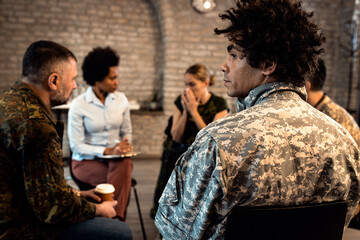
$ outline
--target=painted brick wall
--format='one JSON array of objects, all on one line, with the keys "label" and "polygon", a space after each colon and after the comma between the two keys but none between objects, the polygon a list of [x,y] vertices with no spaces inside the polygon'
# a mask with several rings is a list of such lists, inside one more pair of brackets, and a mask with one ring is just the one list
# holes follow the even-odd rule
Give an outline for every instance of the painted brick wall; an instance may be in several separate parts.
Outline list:
[{"label": "painted brick wall", "polygon": [[31,42],[42,39],[57,41],[72,50],[78,58],[79,83],[81,87],[82,80],[80,67],[86,54],[96,46],[111,46],[120,54],[120,82],[119,91],[124,91],[129,99],[135,99],[142,103],[150,98],[154,89],[161,76],[157,65],[161,51],[159,51],[161,41],[158,22],[152,6],[148,0],[109,0],[105,1],[97,0],[89,0],[85,1],[69,0],[62,1],[54,0],[0,0],[0,24],[1,29],[0,40],[1,47],[0,64],[0,89],[4,89],[20,78],[21,62],[24,51]]}]

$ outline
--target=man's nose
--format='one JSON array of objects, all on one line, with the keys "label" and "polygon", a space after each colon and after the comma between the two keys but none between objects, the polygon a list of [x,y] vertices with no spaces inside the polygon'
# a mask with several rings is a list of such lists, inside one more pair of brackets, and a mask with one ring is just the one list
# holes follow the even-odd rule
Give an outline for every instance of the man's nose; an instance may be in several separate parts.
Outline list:
[{"label": "man's nose", "polygon": [[227,72],[228,68],[227,69],[226,60],[221,66],[221,71],[223,72]]}]

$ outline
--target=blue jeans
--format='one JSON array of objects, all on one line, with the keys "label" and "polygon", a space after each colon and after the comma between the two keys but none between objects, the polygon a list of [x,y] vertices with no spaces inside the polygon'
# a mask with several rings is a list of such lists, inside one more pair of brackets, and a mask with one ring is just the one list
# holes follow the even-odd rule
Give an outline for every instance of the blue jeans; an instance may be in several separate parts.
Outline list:
[{"label": "blue jeans", "polygon": [[132,234],[130,229],[127,224],[118,220],[108,218],[98,217],[93,218],[95,219],[90,219],[74,224],[70,225],[64,229],[64,231],[58,236],[57,240],[79,240],[83,239],[92,240],[132,240]]}]

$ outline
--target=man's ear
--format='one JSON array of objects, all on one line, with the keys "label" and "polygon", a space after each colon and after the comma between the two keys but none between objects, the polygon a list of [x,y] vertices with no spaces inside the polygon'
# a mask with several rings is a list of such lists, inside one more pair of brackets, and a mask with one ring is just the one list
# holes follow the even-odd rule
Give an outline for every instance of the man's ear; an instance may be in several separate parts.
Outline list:
[{"label": "man's ear", "polygon": [[276,69],[277,65],[277,61],[273,60],[274,61],[266,60],[263,64],[263,68],[262,73],[267,76],[270,76]]},{"label": "man's ear", "polygon": [[60,82],[60,77],[57,73],[53,73],[48,77],[48,81],[47,81],[49,89],[52,91],[56,91],[58,89]]},{"label": "man's ear", "polygon": [[307,80],[305,82],[305,87],[307,92],[309,92],[311,88],[311,82]]},{"label": "man's ear", "polygon": [[209,79],[206,79],[204,82],[205,86],[208,87],[210,83]]}]

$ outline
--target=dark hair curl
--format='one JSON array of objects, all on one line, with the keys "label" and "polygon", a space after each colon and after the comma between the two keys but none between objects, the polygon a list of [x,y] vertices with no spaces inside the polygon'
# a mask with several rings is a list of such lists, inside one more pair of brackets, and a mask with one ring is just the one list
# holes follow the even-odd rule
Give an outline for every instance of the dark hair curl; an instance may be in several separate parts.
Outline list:
[{"label": "dark hair curl", "polygon": [[116,51],[109,47],[102,48],[100,47],[96,47],[86,56],[82,65],[83,77],[86,83],[90,85],[90,86],[94,86],[96,81],[102,81],[109,73],[110,67],[118,66],[120,58]]},{"label": "dark hair curl", "polygon": [[236,8],[231,8],[224,13],[219,15],[223,20],[231,20],[230,26],[224,29],[215,28],[214,31],[217,35],[224,34],[229,40],[239,47],[243,49],[249,63],[252,67],[257,68],[267,60],[277,62],[277,67],[273,74],[281,82],[287,83],[297,87],[304,86],[306,75],[314,69],[316,65],[317,56],[325,50],[319,46],[325,41],[325,37],[323,33],[318,33],[319,27],[310,21],[313,12],[308,13],[301,9],[302,2],[296,2],[289,0],[239,0],[236,4]]}]

